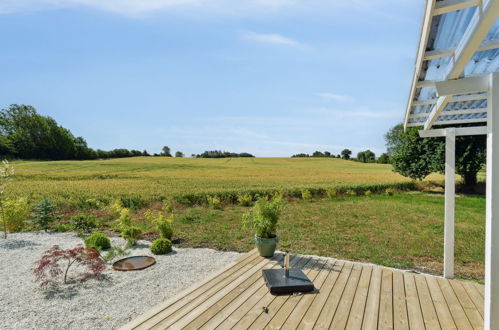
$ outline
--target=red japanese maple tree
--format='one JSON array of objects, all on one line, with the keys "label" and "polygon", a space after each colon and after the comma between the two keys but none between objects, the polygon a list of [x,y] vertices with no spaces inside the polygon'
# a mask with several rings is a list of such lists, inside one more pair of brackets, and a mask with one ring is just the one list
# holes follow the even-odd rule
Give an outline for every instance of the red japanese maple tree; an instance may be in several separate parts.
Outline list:
[{"label": "red japanese maple tree", "polygon": [[34,263],[38,266],[34,270],[36,280],[40,282],[41,286],[45,286],[52,283],[55,283],[59,277],[63,276],[63,283],[67,284],[68,274],[70,267],[76,264],[84,267],[87,270],[79,273],[76,279],[82,282],[86,281],[87,279],[99,276],[106,267],[106,266],[97,250],[90,248],[86,248],[80,245],[72,249],[63,250],[58,245],[54,245],[53,247],[43,253],[42,258]]}]

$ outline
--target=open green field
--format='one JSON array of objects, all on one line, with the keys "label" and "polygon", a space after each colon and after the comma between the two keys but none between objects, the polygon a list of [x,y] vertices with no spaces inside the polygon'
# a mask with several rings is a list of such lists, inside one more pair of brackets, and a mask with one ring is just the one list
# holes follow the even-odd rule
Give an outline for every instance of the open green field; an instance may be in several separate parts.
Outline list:
[{"label": "open green field", "polygon": [[10,191],[16,195],[31,195],[35,200],[43,195],[47,195],[62,203],[77,205],[91,198],[108,202],[115,198],[138,200],[141,205],[162,200],[166,197],[175,195],[206,194],[248,191],[258,192],[273,190],[289,190],[305,188],[349,187],[367,185],[405,183],[411,181],[391,171],[391,165],[373,164],[366,164],[338,159],[246,158],[220,159],[204,159],[149,157],[88,161],[16,162],[15,182]]}]

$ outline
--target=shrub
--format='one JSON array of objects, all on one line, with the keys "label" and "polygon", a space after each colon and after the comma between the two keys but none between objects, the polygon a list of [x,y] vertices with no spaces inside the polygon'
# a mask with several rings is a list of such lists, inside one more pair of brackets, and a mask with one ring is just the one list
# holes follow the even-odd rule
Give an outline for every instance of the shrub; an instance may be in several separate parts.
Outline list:
[{"label": "shrub", "polygon": [[305,189],[301,190],[301,195],[302,199],[307,201],[311,199],[312,198],[312,194],[310,190],[308,189]]},{"label": "shrub", "polygon": [[96,220],[95,216],[93,216],[85,214],[78,214],[71,217],[71,224],[73,229],[80,234],[88,233],[92,232],[92,230],[97,227],[96,226],[95,220]]},{"label": "shrub", "polygon": [[207,196],[207,201],[209,206],[214,209],[222,209],[221,199],[215,196]]},{"label": "shrub", "polygon": [[7,224],[6,217],[4,213],[4,209],[3,204],[6,191],[6,187],[11,180],[14,174],[14,170],[13,166],[9,164],[7,160],[3,160],[0,169],[0,208],[2,213],[2,217],[4,234],[4,238],[7,239]]},{"label": "shrub", "polygon": [[251,194],[239,194],[237,198],[239,205],[244,206],[251,206],[253,203],[253,198]]},{"label": "shrub", "polygon": [[393,196],[394,194],[394,190],[391,188],[387,188],[385,191],[385,195],[389,196]]},{"label": "shrub", "polygon": [[44,196],[41,202],[38,203],[34,208],[34,212],[31,214],[34,219],[34,223],[46,231],[47,231],[51,222],[55,221],[58,217],[55,212],[56,207],[52,200],[45,196]]},{"label": "shrub", "polygon": [[109,239],[105,234],[101,233],[94,233],[85,239],[85,246],[88,248],[92,248],[98,250],[98,251],[108,249],[112,246]]},{"label": "shrub", "polygon": [[131,218],[129,209],[125,208],[122,208],[119,214],[118,223],[120,228],[126,228],[131,226],[132,224],[132,218]]},{"label": "shrub", "polygon": [[59,224],[51,226],[52,230],[58,232],[67,232],[72,230],[74,228],[71,225],[67,224]]},{"label": "shrub", "polygon": [[6,226],[9,232],[18,232],[24,230],[25,220],[30,216],[30,211],[28,202],[27,198],[21,197],[16,199],[5,200],[3,203],[4,214]]},{"label": "shrub", "polygon": [[173,225],[174,219],[173,215],[171,215],[167,218],[161,213],[159,213],[155,216],[152,212],[148,211],[145,214],[148,219],[156,226],[162,238],[166,238],[171,240],[173,233]]},{"label": "shrub", "polygon": [[326,191],[327,197],[332,200],[333,199],[337,197],[338,192],[336,188],[328,188]]},{"label": "shrub", "polygon": [[122,229],[121,234],[122,237],[127,240],[129,246],[134,246],[139,239],[140,239],[142,235],[142,230],[138,227],[134,226],[130,226]]},{"label": "shrub", "polygon": [[153,242],[150,248],[151,252],[156,255],[161,255],[166,254],[172,251],[172,244],[170,240],[166,238],[160,238],[153,241]]},{"label": "shrub", "polygon": [[163,211],[167,213],[172,213],[174,209],[174,200],[172,198],[168,198],[163,201]]},{"label": "shrub", "polygon": [[264,198],[258,200],[252,210],[243,215],[243,227],[249,227],[255,231],[256,236],[263,238],[272,238],[276,233],[277,223],[284,206],[282,199],[278,197],[270,201]]},{"label": "shrub", "polygon": [[[44,252],[41,259],[35,263],[37,266],[34,271],[37,281],[39,281],[42,286],[56,282],[59,277],[63,276],[63,283],[67,284],[67,278],[70,267],[75,264],[86,268],[87,271],[79,274],[77,278],[80,282],[83,282],[90,278],[99,276],[106,266],[100,257],[99,252],[91,248],[85,248],[80,245],[75,248],[66,250],[62,250],[59,246],[55,245],[50,249]],[[61,264],[66,267],[63,271],[61,268]]]},{"label": "shrub", "polygon": [[371,190],[366,190],[364,193],[365,196],[371,196],[372,194]]},{"label": "shrub", "polygon": [[116,199],[113,203],[108,206],[107,209],[110,214],[113,218],[119,217],[123,208],[123,205],[121,201],[122,200]]},{"label": "shrub", "polygon": [[346,191],[346,195],[349,196],[357,196],[357,192],[354,190],[350,189]]}]

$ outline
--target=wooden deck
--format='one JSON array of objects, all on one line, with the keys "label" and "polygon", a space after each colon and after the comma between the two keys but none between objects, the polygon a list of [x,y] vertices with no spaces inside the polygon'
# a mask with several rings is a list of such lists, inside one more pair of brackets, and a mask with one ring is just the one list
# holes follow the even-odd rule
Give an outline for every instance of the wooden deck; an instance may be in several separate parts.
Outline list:
[{"label": "wooden deck", "polygon": [[291,261],[292,266],[301,268],[315,284],[318,292],[302,295],[274,296],[269,293],[261,274],[261,269],[280,268],[282,255],[278,254],[272,259],[262,258],[253,250],[208,279],[190,288],[176,297],[157,306],[126,325],[121,329],[313,329],[483,329],[483,286],[471,282],[452,280],[361,264],[299,256],[295,256]]}]

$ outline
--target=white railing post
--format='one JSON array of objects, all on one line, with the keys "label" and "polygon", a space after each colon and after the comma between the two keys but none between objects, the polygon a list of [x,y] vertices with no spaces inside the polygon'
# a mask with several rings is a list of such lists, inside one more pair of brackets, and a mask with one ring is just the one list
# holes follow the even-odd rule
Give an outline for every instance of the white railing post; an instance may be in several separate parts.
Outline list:
[{"label": "white railing post", "polygon": [[454,278],[454,263],[455,219],[455,155],[456,133],[455,128],[449,128],[445,130],[446,141],[445,146],[446,151],[445,156],[445,214],[444,237],[444,278]]},{"label": "white railing post", "polygon": [[484,313],[484,329],[499,329],[499,73],[492,73],[490,76],[490,83],[488,97],[488,105],[489,111],[487,116],[488,120],[487,139],[487,158],[486,181],[486,233],[485,256],[485,290]]}]

